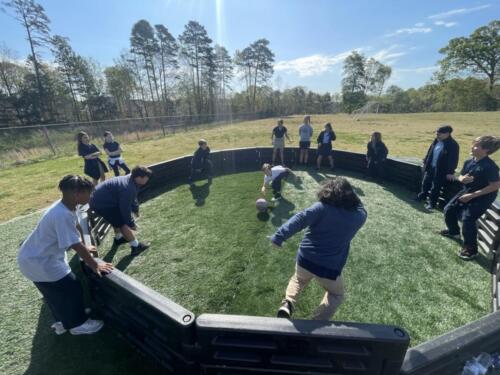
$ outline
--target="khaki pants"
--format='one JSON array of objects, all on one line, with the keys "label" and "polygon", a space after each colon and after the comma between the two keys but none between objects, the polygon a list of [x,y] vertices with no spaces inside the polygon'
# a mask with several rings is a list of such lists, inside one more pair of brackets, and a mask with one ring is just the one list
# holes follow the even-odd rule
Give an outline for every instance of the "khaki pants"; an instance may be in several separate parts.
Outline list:
[{"label": "khaki pants", "polygon": [[290,279],[286,292],[286,299],[295,305],[299,295],[312,279],[316,279],[317,281],[326,291],[320,305],[313,314],[312,319],[319,320],[329,320],[333,315],[344,299],[344,287],[342,277],[339,275],[336,280],[327,279],[318,277],[312,273],[296,264],[295,274]]}]

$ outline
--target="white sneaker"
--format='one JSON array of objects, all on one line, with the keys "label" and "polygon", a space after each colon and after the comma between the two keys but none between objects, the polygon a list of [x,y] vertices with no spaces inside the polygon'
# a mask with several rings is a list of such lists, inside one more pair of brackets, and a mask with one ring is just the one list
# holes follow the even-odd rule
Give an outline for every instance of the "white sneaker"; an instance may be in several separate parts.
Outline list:
[{"label": "white sneaker", "polygon": [[56,322],[51,325],[52,330],[53,328],[54,330],[56,335],[61,335],[67,332],[67,331],[64,327],[62,323],[63,322]]},{"label": "white sneaker", "polygon": [[86,322],[79,326],[74,328],[70,329],[70,333],[73,335],[92,334],[96,333],[103,327],[104,323],[103,321],[99,320],[88,319]]}]

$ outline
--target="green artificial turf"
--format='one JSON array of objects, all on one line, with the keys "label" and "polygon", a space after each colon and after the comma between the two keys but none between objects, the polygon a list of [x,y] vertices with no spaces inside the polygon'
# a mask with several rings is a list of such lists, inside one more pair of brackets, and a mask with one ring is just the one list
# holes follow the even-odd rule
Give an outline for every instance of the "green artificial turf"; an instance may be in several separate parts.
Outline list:
[{"label": "green artificial turf", "polygon": [[[262,173],[258,172],[216,177],[210,187],[201,180],[193,191],[186,185],[181,185],[143,204],[138,224],[140,238],[151,241],[151,249],[131,261],[128,246],[122,246],[114,253],[109,253],[112,235],[108,236],[100,250],[116,267],[198,314],[204,312],[273,316],[293,271],[296,248],[303,234],[297,234],[279,250],[271,247],[266,237],[296,212],[314,202],[318,183],[326,175],[307,170],[297,172],[302,178],[302,185],[284,184],[284,199],[270,213],[269,218],[258,219],[254,205],[262,182]],[[485,259],[466,263],[455,256],[459,246],[454,242],[440,237],[433,232],[442,227],[442,214],[438,212],[429,214],[411,200],[413,193],[391,184],[381,185],[363,180],[359,176],[348,174],[368,210],[368,220],[352,243],[350,256],[344,274],[348,296],[334,318],[338,320],[393,324],[403,326],[410,334],[414,345],[485,315],[490,311],[489,275],[482,265],[488,264]],[[34,227],[41,214],[33,214],[0,225],[0,241],[3,245],[3,260],[0,264],[0,374],[56,374],[159,374],[163,371],[151,361],[136,352],[107,327],[97,335],[87,337],[53,334],[50,325],[53,321],[36,288],[19,273],[16,261],[18,244]],[[297,307],[296,318],[307,318],[322,298],[323,291],[313,283],[304,292]],[[73,257],[72,266],[78,272],[77,263]]]},{"label": "green artificial turf", "polygon": [[[130,263],[128,247],[122,247],[115,253],[105,253],[111,246],[111,235],[103,245],[104,254],[128,274],[196,313],[218,313],[274,316],[294,267],[296,251],[303,234],[297,234],[280,249],[272,247],[267,237],[293,214],[315,202],[315,193],[326,174],[309,170],[298,172],[302,179],[301,185],[286,184],[282,200],[271,210],[267,220],[259,219],[255,206],[263,176],[260,172],[224,176],[214,179],[212,186],[201,180],[195,189],[182,185],[143,204],[139,222],[141,239],[151,241],[151,249]],[[490,308],[490,277],[486,269],[488,262],[483,258],[476,262],[464,262],[455,255],[461,246],[436,234],[443,226],[442,212],[429,213],[412,201],[413,193],[392,184],[381,185],[349,175],[368,212],[368,220],[353,241],[348,262],[343,274],[348,296],[334,318],[338,320],[400,325],[408,330],[415,345],[487,314]],[[323,290],[313,283],[304,292],[298,304],[295,317],[307,319],[322,299]]]}]

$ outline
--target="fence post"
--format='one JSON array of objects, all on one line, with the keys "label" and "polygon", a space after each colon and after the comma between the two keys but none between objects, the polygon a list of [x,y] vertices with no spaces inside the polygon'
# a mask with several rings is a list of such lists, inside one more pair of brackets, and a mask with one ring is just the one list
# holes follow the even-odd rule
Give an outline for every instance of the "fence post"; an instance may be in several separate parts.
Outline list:
[{"label": "fence post", "polygon": [[43,125],[42,129],[44,133],[48,143],[54,155],[58,154],[57,153],[54,145],[51,140],[49,135],[48,132],[47,128],[44,126]]}]

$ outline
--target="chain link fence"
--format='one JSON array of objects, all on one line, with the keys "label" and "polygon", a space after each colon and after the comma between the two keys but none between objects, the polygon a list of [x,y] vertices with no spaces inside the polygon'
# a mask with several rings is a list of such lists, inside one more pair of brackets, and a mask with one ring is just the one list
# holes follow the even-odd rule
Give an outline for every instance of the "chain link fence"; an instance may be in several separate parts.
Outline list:
[{"label": "chain link fence", "polygon": [[[263,114],[257,113],[241,113],[237,114],[227,113],[228,114],[163,116],[81,122],[11,127],[0,128],[0,168],[65,154],[76,153],[76,134],[80,131],[86,131],[92,139],[102,140],[104,131],[110,131],[119,138],[121,142],[133,142],[163,137],[203,126],[212,126],[259,119],[267,117]],[[97,140],[93,142],[100,144]]]}]

